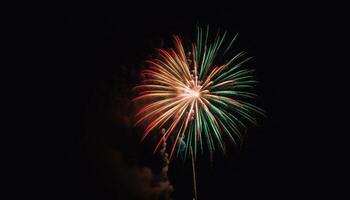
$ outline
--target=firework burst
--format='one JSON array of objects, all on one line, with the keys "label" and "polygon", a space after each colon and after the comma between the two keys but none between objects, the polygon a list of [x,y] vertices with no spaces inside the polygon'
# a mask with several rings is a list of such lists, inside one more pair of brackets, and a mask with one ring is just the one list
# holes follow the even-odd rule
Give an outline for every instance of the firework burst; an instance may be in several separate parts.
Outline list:
[{"label": "firework burst", "polygon": [[252,57],[246,58],[244,51],[236,54],[228,59],[220,62],[228,52],[236,39],[237,35],[225,45],[226,31],[222,36],[218,33],[212,43],[209,42],[209,27],[204,31],[198,27],[196,41],[185,49],[184,45],[179,36],[174,36],[174,48],[168,49],[157,49],[158,54],[157,58],[153,58],[146,61],[150,66],[142,72],[145,78],[142,83],[134,88],[138,95],[132,101],[143,101],[144,106],[137,111],[135,125],[145,125],[145,130],[141,140],[145,139],[148,135],[156,130],[164,129],[162,136],[155,147],[154,152],[158,150],[163,141],[167,141],[171,135],[175,136],[171,148],[170,159],[172,157],[176,148],[185,157],[193,147],[194,155],[196,155],[199,148],[202,152],[205,145],[211,154],[218,148],[225,152],[225,138],[229,138],[237,145],[240,141],[242,129],[246,128],[243,122],[248,121],[255,124],[256,122],[254,115],[264,115],[264,111],[249,102],[257,96],[252,91],[256,82],[253,75],[253,70],[244,68],[244,64]]}]

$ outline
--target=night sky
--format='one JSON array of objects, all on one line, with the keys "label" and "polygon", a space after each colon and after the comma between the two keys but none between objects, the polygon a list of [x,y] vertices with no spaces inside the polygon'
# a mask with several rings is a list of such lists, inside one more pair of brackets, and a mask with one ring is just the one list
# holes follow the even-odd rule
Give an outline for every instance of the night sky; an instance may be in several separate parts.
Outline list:
[{"label": "night sky", "polygon": [[[338,199],[344,195],[350,183],[342,184],[342,180],[349,180],[349,174],[346,165],[349,160],[345,132],[338,126],[343,122],[336,120],[340,102],[335,99],[341,89],[333,85],[337,80],[335,66],[339,66],[339,59],[330,59],[330,55],[341,50],[333,45],[338,43],[338,24],[342,23],[333,15],[328,18],[331,8],[326,5],[319,9],[316,5],[309,5],[289,3],[276,4],[229,1],[225,3],[212,2],[194,4],[171,1],[161,5],[155,4],[149,5],[109,3],[65,3],[64,22],[64,76],[61,80],[60,87],[68,98],[61,104],[73,112],[68,117],[70,125],[65,135],[65,174],[67,199],[131,199],[119,176],[113,173],[114,168],[118,168],[118,163],[108,162],[111,158],[105,155],[113,151],[122,153],[130,166],[145,166],[157,169],[157,157],[153,157],[149,154],[147,145],[138,145],[137,130],[117,121],[130,114],[128,98],[132,97],[131,87],[139,81],[138,71],[143,67],[143,60],[152,55],[153,49],[163,44],[171,45],[171,34],[177,34],[190,39],[194,36],[196,24],[204,25],[209,24],[211,28],[226,30],[232,35],[238,32],[240,36],[237,42],[237,49],[246,51],[255,58],[250,64],[257,70],[257,78],[260,82],[258,89],[259,105],[266,110],[268,117],[260,121],[257,127],[250,126],[241,153],[234,152],[226,158],[218,155],[212,166],[204,159],[197,163],[198,199],[297,199],[327,197],[331,199]],[[192,185],[190,162],[183,165],[175,160],[168,171],[169,179],[175,190],[171,195],[173,199],[192,199]]]}]

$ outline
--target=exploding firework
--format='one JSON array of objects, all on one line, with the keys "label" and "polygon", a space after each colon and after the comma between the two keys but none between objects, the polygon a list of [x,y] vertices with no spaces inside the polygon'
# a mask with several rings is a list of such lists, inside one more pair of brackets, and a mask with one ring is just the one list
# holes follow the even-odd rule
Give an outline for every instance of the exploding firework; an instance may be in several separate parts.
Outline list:
[{"label": "exploding firework", "polygon": [[243,122],[248,121],[254,124],[256,123],[255,115],[264,115],[264,111],[250,102],[257,96],[253,91],[256,82],[253,75],[254,70],[244,68],[244,64],[252,58],[246,57],[243,51],[224,60],[236,39],[237,35],[227,42],[225,40],[227,34],[217,34],[213,42],[209,42],[209,26],[205,31],[198,27],[196,41],[185,49],[184,45],[179,36],[174,36],[174,48],[168,49],[157,49],[158,54],[157,58],[153,58],[146,61],[150,66],[141,73],[145,78],[142,83],[134,88],[138,95],[132,101],[142,101],[144,105],[137,111],[135,125],[145,125],[145,130],[141,140],[143,140],[151,133],[163,129],[160,140],[155,147],[154,152],[158,150],[163,142],[168,140],[170,136],[174,136],[172,140],[170,158],[171,159],[176,148],[185,158],[193,150],[195,156],[199,148],[202,152],[205,145],[211,154],[218,148],[225,152],[225,138],[231,140],[237,145],[240,141],[242,130],[246,128]]}]

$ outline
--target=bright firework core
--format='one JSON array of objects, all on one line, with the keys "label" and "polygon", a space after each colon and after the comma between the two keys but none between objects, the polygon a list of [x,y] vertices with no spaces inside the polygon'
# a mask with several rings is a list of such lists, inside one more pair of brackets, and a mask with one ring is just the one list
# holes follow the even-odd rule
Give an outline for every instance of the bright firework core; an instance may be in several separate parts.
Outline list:
[{"label": "bright firework core", "polygon": [[200,97],[200,90],[196,89],[194,89],[188,88],[190,89],[186,89],[183,94],[187,97],[196,98]]},{"label": "bright firework core", "polygon": [[195,97],[199,97],[200,93],[197,91],[192,91],[192,95]]},{"label": "bright firework core", "polygon": [[190,97],[195,99],[199,97],[200,97],[201,92],[201,88],[202,88],[199,84],[197,76],[196,76],[194,80],[191,81],[187,87],[183,92],[183,95],[184,93],[186,97]]}]

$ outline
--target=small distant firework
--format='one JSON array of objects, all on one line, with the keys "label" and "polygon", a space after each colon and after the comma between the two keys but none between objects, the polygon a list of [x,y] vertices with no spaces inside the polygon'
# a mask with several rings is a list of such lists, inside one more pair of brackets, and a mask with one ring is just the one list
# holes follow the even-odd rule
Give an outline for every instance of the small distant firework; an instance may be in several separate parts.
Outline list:
[{"label": "small distant firework", "polygon": [[156,152],[164,141],[168,141],[170,136],[174,134],[174,139],[171,145],[170,160],[177,146],[179,155],[186,157],[189,153],[196,155],[199,148],[202,152],[205,144],[211,155],[217,148],[225,152],[225,138],[229,138],[237,145],[240,141],[242,129],[246,128],[242,120],[256,124],[255,115],[265,115],[263,110],[249,102],[257,96],[252,90],[256,82],[253,75],[254,70],[244,68],[244,64],[252,57],[246,58],[243,51],[224,60],[224,56],[228,53],[237,37],[237,35],[229,42],[225,43],[226,31],[222,36],[218,33],[212,43],[209,42],[209,27],[204,31],[198,27],[196,41],[186,48],[179,36],[174,36],[174,48],[168,49],[157,49],[158,54],[157,58],[153,58],[146,61],[150,66],[142,72],[145,78],[142,83],[134,88],[138,95],[132,101],[143,101],[143,107],[139,109],[136,115],[136,125],[145,125],[145,130],[142,139],[143,141],[151,132],[160,133],[155,130],[163,130],[161,137],[154,150]]}]

